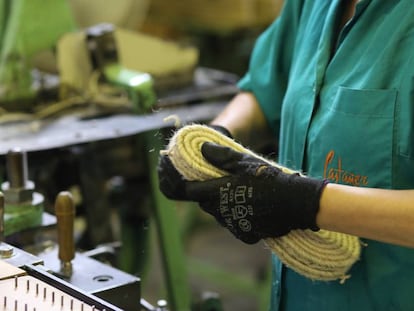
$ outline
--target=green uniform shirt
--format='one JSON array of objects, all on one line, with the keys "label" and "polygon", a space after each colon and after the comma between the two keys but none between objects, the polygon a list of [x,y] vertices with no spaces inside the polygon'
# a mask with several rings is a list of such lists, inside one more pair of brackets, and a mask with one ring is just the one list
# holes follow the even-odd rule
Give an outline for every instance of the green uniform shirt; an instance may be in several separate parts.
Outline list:
[{"label": "green uniform shirt", "polygon": [[[364,187],[403,189],[414,189],[414,2],[410,0],[363,0],[358,3],[355,16],[343,28],[337,37],[335,31],[341,9],[341,0],[286,0],[281,15],[258,39],[252,55],[249,71],[238,84],[242,89],[253,92],[258,100],[275,135],[279,140],[279,162],[291,168],[303,171],[313,177],[327,178],[332,182]],[[337,282],[317,282],[309,280],[282,266],[277,257],[273,256],[273,273],[271,310],[324,311],[367,311],[414,310],[414,250],[369,240],[365,240],[368,246],[363,248],[361,258],[350,271],[351,277],[342,285]]]}]

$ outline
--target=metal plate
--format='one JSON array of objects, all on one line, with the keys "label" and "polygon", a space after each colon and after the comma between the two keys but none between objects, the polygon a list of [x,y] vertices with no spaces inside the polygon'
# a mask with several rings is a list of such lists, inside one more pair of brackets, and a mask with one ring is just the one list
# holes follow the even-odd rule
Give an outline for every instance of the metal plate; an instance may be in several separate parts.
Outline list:
[{"label": "metal plate", "polygon": [[174,126],[173,120],[166,122],[164,118],[174,115],[184,124],[191,122],[200,122],[211,119],[219,113],[224,107],[227,102],[209,102],[207,103],[182,107],[161,109],[150,114],[142,115],[115,115],[101,118],[89,119],[84,119],[80,116],[70,115],[48,122],[36,121],[26,123],[10,124],[0,126],[0,155],[4,155],[11,149],[17,147],[21,148],[27,152],[44,150],[109,139],[114,139],[133,135],[152,130]]}]

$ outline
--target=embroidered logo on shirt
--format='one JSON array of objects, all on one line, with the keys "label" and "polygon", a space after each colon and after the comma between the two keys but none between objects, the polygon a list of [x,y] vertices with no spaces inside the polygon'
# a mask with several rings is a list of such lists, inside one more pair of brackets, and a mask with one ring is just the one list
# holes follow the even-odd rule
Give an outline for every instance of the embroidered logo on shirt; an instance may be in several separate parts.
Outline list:
[{"label": "embroidered logo on shirt", "polygon": [[335,152],[332,150],[328,152],[325,158],[323,177],[327,179],[336,183],[340,183],[355,186],[364,186],[368,185],[368,176],[362,175],[352,172],[343,169],[341,156],[336,159]]}]

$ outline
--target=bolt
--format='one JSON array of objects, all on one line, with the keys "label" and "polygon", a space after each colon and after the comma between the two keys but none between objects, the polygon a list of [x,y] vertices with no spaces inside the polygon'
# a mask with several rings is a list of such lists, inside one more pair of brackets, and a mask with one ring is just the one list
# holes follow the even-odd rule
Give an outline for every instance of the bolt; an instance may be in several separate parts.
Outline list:
[{"label": "bolt", "polygon": [[7,244],[3,243],[0,242],[0,259],[6,259],[12,257],[14,253],[14,251],[13,247]]}]

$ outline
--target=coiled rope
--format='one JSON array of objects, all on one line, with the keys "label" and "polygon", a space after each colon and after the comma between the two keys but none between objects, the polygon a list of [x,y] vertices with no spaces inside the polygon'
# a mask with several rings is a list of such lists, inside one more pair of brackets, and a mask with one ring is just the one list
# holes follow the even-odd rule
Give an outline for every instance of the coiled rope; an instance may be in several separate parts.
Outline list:
[{"label": "coiled rope", "polygon": [[[323,230],[315,232],[311,230],[292,230],[289,234],[276,238],[267,238],[263,240],[271,251],[275,253],[284,264],[300,274],[311,279],[328,281],[337,280],[343,282],[350,277],[347,273],[354,263],[359,259],[361,244],[358,237],[340,233]],[[250,154],[263,160],[287,173],[293,173],[294,171],[259,156],[228,137],[205,125],[191,124],[178,129],[170,139],[167,149],[162,151],[163,154],[168,154],[177,171],[186,179],[192,181],[201,181],[224,176],[228,174],[204,160],[201,151],[201,146],[206,142],[211,142],[232,148],[239,152]]]}]

